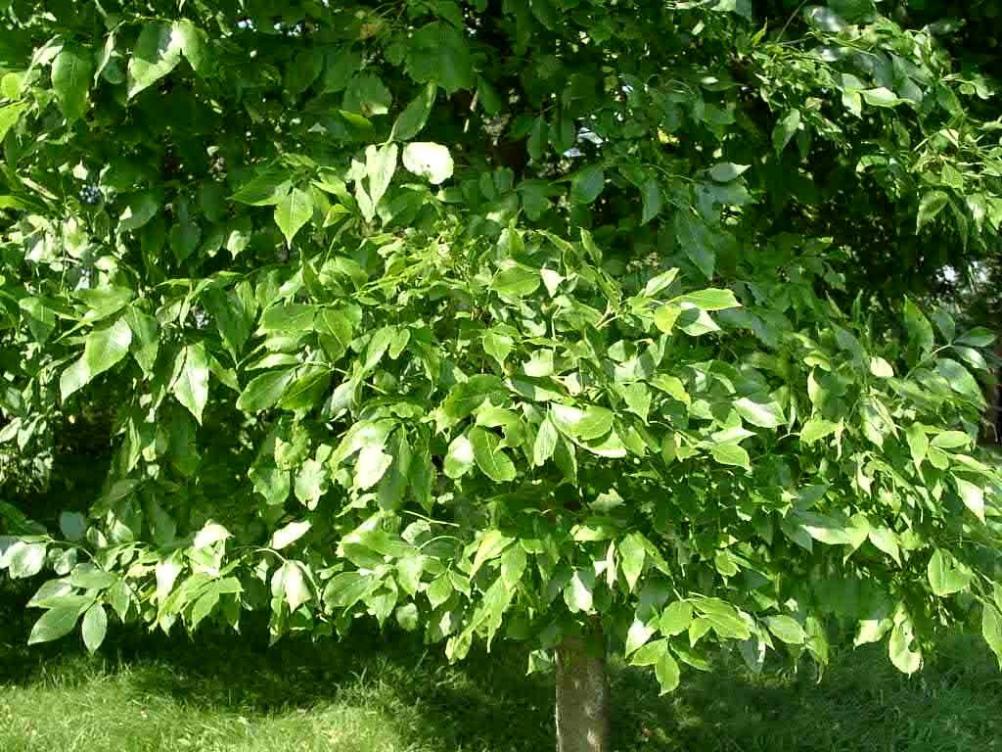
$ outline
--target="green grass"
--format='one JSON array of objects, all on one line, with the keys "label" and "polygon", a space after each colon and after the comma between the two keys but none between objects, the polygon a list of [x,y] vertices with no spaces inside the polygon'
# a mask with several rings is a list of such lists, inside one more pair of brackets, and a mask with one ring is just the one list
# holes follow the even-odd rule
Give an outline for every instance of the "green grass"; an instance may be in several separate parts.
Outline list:
[{"label": "green grass", "polygon": [[[248,630],[248,637],[207,636],[198,642],[118,632],[106,653],[92,659],[72,642],[28,650],[23,647],[25,625],[12,608],[0,609],[0,751],[5,752],[441,752],[535,752],[552,749],[551,682],[545,677],[525,677],[523,657],[515,648],[475,657],[459,667],[448,666],[434,647],[427,649],[407,635],[378,636],[362,633],[341,644],[287,640],[270,649]],[[992,657],[975,641],[959,637],[922,673],[910,679],[897,675],[879,649],[864,649],[845,655],[819,684],[811,670],[756,678],[732,662],[707,675],[686,671],[682,690],[659,699],[653,679],[642,673],[616,668],[613,673],[617,750],[782,752],[786,751],[937,752],[1002,749],[1002,679]]]}]

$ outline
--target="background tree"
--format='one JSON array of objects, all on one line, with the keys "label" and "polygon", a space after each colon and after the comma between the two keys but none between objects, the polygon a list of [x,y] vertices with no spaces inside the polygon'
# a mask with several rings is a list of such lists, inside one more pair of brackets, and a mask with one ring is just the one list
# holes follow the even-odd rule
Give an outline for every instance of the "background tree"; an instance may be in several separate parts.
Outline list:
[{"label": "background tree", "polygon": [[289,632],[342,633],[357,619],[421,630],[454,660],[501,637],[526,641],[531,671],[556,662],[561,750],[606,749],[605,652],[612,649],[653,670],[665,692],[723,648],[736,648],[756,670],[772,655],[828,662],[830,635],[887,641],[891,661],[911,674],[943,628],[976,614],[988,644],[1002,657],[1002,592],[996,584],[998,474],[975,455],[989,333],[938,309],[926,315],[904,292],[932,293],[944,272],[962,277],[991,256],[1002,216],[997,122],[984,120],[992,89],[974,68],[959,69],[931,30],[900,25],[863,0],[775,11],[743,0],[610,4],[592,0],[361,3],[175,2],[7,3],[0,38],[3,235],[1,440],[14,457],[58,461],[68,426],[86,426],[108,470],[103,485],[57,518],[28,501],[0,508],[9,530],[0,564],[15,578],[55,571],[30,602],[43,610],[29,640],[42,643],[80,629],[90,649],[103,642],[109,618],[194,631],[208,619],[236,626],[245,610],[267,611],[274,640]]}]

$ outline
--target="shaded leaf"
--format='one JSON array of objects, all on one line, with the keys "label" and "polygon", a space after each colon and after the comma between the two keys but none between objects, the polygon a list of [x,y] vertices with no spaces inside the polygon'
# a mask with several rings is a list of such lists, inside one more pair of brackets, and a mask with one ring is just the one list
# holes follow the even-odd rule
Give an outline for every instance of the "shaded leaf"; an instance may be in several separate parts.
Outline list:
[{"label": "shaded leaf", "polygon": [[52,63],[52,84],[61,110],[68,121],[72,121],[82,117],[88,107],[88,97],[93,71],[93,64],[89,54],[71,46],[63,48]]}]

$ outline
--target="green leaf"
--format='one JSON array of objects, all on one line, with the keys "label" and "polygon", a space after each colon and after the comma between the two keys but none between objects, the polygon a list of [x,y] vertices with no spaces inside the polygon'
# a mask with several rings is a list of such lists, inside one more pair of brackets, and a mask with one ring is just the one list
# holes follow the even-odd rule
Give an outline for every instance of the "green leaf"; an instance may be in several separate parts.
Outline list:
[{"label": "green leaf", "polygon": [[642,538],[637,534],[633,534],[624,538],[617,547],[620,557],[620,567],[630,591],[634,590],[636,583],[642,573],[646,556],[646,550]]},{"label": "green leaf", "polygon": [[86,338],[83,356],[63,372],[60,379],[61,398],[65,401],[68,397],[91,381],[97,376],[113,367],[127,355],[132,339],[132,332],[124,318],[119,318],[112,325],[94,331]]},{"label": "green leaf", "polygon": [[366,157],[365,174],[368,179],[369,197],[373,207],[377,206],[389,187],[397,168],[398,154],[398,148],[396,144],[388,144],[381,147],[369,146],[366,150]]},{"label": "green leaf", "polygon": [[910,299],[906,298],[903,306],[904,322],[909,337],[909,341],[923,353],[927,353],[931,351],[934,345],[934,334],[932,326],[922,312]]},{"label": "green leaf", "polygon": [[78,565],[73,571],[70,576],[70,583],[75,586],[86,590],[91,589],[103,590],[108,588],[115,584],[120,579],[113,574],[97,568],[92,565]]},{"label": "green leaf", "polygon": [[404,631],[413,631],[417,629],[419,625],[419,614],[416,605],[411,602],[397,608],[395,612],[395,617],[398,624]]},{"label": "green leaf", "polygon": [[447,575],[442,575],[435,579],[426,589],[425,593],[433,609],[437,608],[448,600],[452,596],[454,589]]},{"label": "green leaf", "polygon": [[954,344],[953,349],[961,358],[966,364],[976,371],[986,372],[991,370],[991,369],[981,352],[975,349]]},{"label": "green leaf", "polygon": [[172,26],[165,22],[146,23],[141,30],[127,69],[127,94],[130,99],[170,73],[180,63],[182,37],[175,34]]},{"label": "green leaf", "polygon": [[396,331],[394,327],[386,326],[375,331],[370,339],[366,348],[366,357],[363,366],[363,372],[368,373],[379,364],[383,357],[389,349],[396,335]]},{"label": "green leaf", "polygon": [[405,168],[412,173],[426,179],[433,185],[438,185],[442,183],[453,175],[454,165],[453,160],[448,148],[439,144],[431,142],[413,142],[406,146],[403,153],[403,163]]},{"label": "green leaf", "polygon": [[231,535],[227,529],[218,523],[208,522],[195,534],[192,545],[194,549],[203,549],[228,539]]},{"label": "green leaf", "polygon": [[538,116],[534,121],[526,142],[526,147],[531,160],[536,161],[542,159],[547,143],[547,133],[546,122],[542,116]]},{"label": "green leaf", "polygon": [[[849,522],[842,515],[832,516],[809,511],[796,511],[794,517],[800,524],[802,528],[811,538],[827,545],[854,545],[859,538],[850,531]],[[818,490],[824,490],[826,486],[820,486]]]},{"label": "green leaf", "polygon": [[770,631],[773,634],[784,643],[792,645],[800,645],[804,644],[807,638],[806,634],[801,624],[791,617],[786,615],[767,616],[766,622]]},{"label": "green leaf", "polygon": [[980,487],[966,480],[959,478],[955,478],[955,480],[958,492],[965,506],[979,519],[984,523],[985,518],[984,509],[984,492]]},{"label": "green leaf", "polygon": [[584,409],[555,403],[550,406],[550,418],[559,431],[570,438],[586,441],[598,439],[608,433],[612,429],[614,416],[610,410],[595,406],[590,406]]},{"label": "green leaf", "polygon": [[801,112],[797,109],[792,109],[785,117],[778,121],[772,132],[772,144],[777,155],[782,153],[801,127]]},{"label": "green leaf", "polygon": [[523,547],[519,545],[514,545],[507,548],[501,560],[500,568],[501,578],[506,588],[510,589],[514,589],[521,580],[528,563],[528,559],[525,551]]},{"label": "green leaf", "polygon": [[367,118],[387,114],[392,103],[392,93],[379,76],[369,71],[352,77],[344,93],[343,106],[345,113],[356,113],[363,118]]},{"label": "green leaf", "polygon": [[268,334],[276,333],[288,335],[315,331],[319,309],[315,305],[299,303],[278,303],[265,309],[260,320],[259,331]]},{"label": "green leaf", "polygon": [[313,214],[314,206],[313,198],[309,192],[298,188],[294,188],[279,199],[274,211],[274,219],[290,247],[295,236],[304,225],[309,221]]},{"label": "green leaf", "polygon": [[437,95],[437,84],[429,83],[424,88],[407,106],[401,113],[396,120],[393,127],[391,138],[402,141],[408,141],[415,137],[424,128],[429,116]]},{"label": "green leaf", "polygon": [[741,397],[734,402],[734,407],[744,420],[756,426],[766,428],[775,428],[785,423],[786,419],[779,404],[773,401],[760,401],[745,397]]},{"label": "green leaf", "polygon": [[260,375],[251,380],[240,394],[236,404],[237,408],[248,413],[259,412],[274,406],[294,379],[296,371],[292,368],[288,369],[268,372]]},{"label": "green leaf", "polygon": [[692,600],[694,606],[719,636],[725,639],[748,639],[751,634],[750,628],[737,609],[727,602],[717,598],[698,597]]},{"label": "green leaf", "polygon": [[800,435],[801,443],[812,444],[836,432],[839,428],[839,424],[834,422],[819,418],[812,418],[803,425]]},{"label": "green leaf", "polygon": [[88,651],[93,654],[99,649],[105,638],[107,630],[107,615],[104,608],[101,604],[94,604],[85,612],[81,626],[83,641]]},{"label": "green leaf", "polygon": [[500,367],[504,369],[505,361],[514,348],[514,342],[511,337],[491,331],[483,333],[482,340],[482,345],[485,353],[495,360]]},{"label": "green leaf", "polygon": [[679,268],[671,268],[656,275],[647,281],[643,290],[643,295],[649,297],[653,297],[670,286],[678,276],[679,272]]},{"label": "green leaf", "polygon": [[642,211],[641,224],[646,224],[659,215],[663,207],[663,201],[661,187],[658,181],[653,178],[649,178],[640,186],[642,205]]},{"label": "green leaf", "polygon": [[423,27],[413,34],[409,42],[406,55],[406,66],[408,74],[418,83],[438,83],[450,95],[461,89],[473,89],[476,84],[472,57],[465,38],[459,31],[444,23],[434,22]]},{"label": "green leaf", "polygon": [[0,106],[0,142],[2,142],[12,127],[17,124],[22,114],[26,111],[28,107],[27,103],[14,103]]},{"label": "green leaf", "polygon": [[293,544],[309,531],[313,525],[308,521],[295,521],[288,524],[274,532],[272,536],[270,546],[276,550],[281,550]]},{"label": "green leaf", "polygon": [[931,445],[942,449],[951,449],[966,448],[973,442],[973,438],[963,431],[944,431],[935,435],[931,441]]},{"label": "green leaf", "polygon": [[266,169],[258,173],[239,188],[231,198],[237,202],[253,206],[276,205],[292,189],[287,173],[283,170]]},{"label": "green leaf", "polygon": [[970,574],[954,566],[952,558],[940,550],[936,550],[930,559],[927,568],[928,581],[934,594],[943,597],[966,589],[969,585],[972,578]]},{"label": "green leaf", "polygon": [[750,458],[747,451],[739,445],[734,443],[715,444],[711,449],[711,454],[715,461],[721,464],[742,467],[746,469],[750,469]]},{"label": "green leaf", "polygon": [[473,577],[485,563],[498,557],[512,544],[512,539],[495,529],[488,529],[481,538],[472,562],[469,577]]},{"label": "green leaf", "polygon": [[88,108],[88,95],[93,73],[93,63],[89,54],[73,47],[67,46],[62,49],[53,62],[51,78],[57,101],[65,118],[71,122],[83,116]]},{"label": "green leaf", "polygon": [[715,182],[726,183],[734,180],[740,176],[749,169],[750,165],[743,165],[732,163],[723,162],[715,165],[709,170],[709,175]]},{"label": "green leaf", "polygon": [[[980,348],[985,348],[990,346],[995,342],[996,338],[995,334],[991,331],[983,327],[977,327],[962,335],[956,340],[957,344]],[[2,128],[0,128],[0,134],[2,134]]]},{"label": "green leaf", "polygon": [[328,53],[322,86],[324,92],[335,92],[342,91],[349,85],[353,76],[359,72],[362,66],[362,56],[359,51],[344,47],[338,47]]},{"label": "green leaf", "polygon": [[679,306],[674,304],[666,304],[656,309],[654,315],[654,322],[656,327],[662,332],[666,334],[670,334],[682,313],[683,309]]},{"label": "green leaf", "polygon": [[[320,499],[327,489],[327,474],[324,465],[311,458],[304,461],[295,477],[293,485],[293,491],[297,500],[309,509],[315,509]],[[271,501],[276,504],[284,501],[288,493],[286,477],[284,473],[279,482],[285,481],[284,486],[274,490],[275,499],[269,494],[263,494]]]},{"label": "green leaf", "polygon": [[126,207],[119,218],[118,228],[120,232],[128,232],[136,230],[147,224],[156,214],[161,206],[157,196],[150,192],[144,192],[130,196]]},{"label": "green leaf", "polygon": [[935,219],[938,214],[949,204],[949,195],[943,191],[935,190],[925,193],[920,202],[917,219],[916,231],[921,230],[922,227]]},{"label": "green leaf", "polygon": [[714,272],[716,260],[715,244],[711,230],[694,214],[685,210],[679,210],[675,216],[675,234],[680,247],[683,251],[696,266],[708,279],[712,279]]},{"label": "green leaf", "polygon": [[343,572],[334,576],[328,583],[323,592],[323,599],[326,609],[342,608],[349,609],[367,596],[378,587],[379,580],[373,577],[361,575],[357,572]]},{"label": "green leaf", "polygon": [[573,613],[587,613],[591,611],[593,606],[593,590],[595,579],[593,571],[586,569],[577,569],[573,573],[568,583],[563,589],[563,598],[569,610]]},{"label": "green leaf", "polygon": [[951,359],[939,358],[936,362],[936,371],[948,382],[951,389],[957,393],[963,395],[979,405],[983,404],[984,399],[980,386],[969,370],[960,363]]},{"label": "green leaf", "polygon": [[[286,561],[276,572],[274,578],[277,582],[277,588],[284,597],[291,611],[295,611],[300,606],[310,600],[311,594],[302,569],[298,562]],[[273,580],[273,595],[276,589],[276,584]]]},{"label": "green leaf", "polygon": [[888,555],[896,562],[900,565],[900,553],[898,541],[898,536],[891,529],[884,527],[875,527],[869,531],[868,536],[869,541],[878,549]]},{"label": "green leaf", "polygon": [[203,411],[208,399],[209,387],[209,370],[208,359],[204,345],[200,342],[183,348],[179,354],[178,359],[182,364],[180,371],[171,387],[171,391],[182,405],[188,409],[201,425]]},{"label": "green leaf", "polygon": [[491,288],[503,297],[513,299],[523,298],[535,292],[541,284],[541,277],[539,271],[514,262],[510,262],[495,274],[491,282]]},{"label": "green leaf", "polygon": [[28,637],[28,645],[32,645],[56,640],[72,632],[75,627],[81,611],[79,607],[56,607],[45,612],[34,625]]},{"label": "green leaf", "polygon": [[894,375],[893,367],[883,357],[872,357],[870,360],[869,370],[872,375],[878,378],[892,378]]},{"label": "green leaf", "polygon": [[381,446],[375,445],[370,445],[362,448],[358,455],[355,467],[355,487],[361,490],[367,490],[381,480],[393,463],[393,456],[385,452]]},{"label": "green leaf", "polygon": [[605,174],[602,168],[596,165],[591,165],[576,173],[572,178],[571,193],[571,200],[576,203],[587,205],[593,203],[603,191],[605,184]]},{"label": "green leaf", "polygon": [[533,465],[540,468],[554,453],[559,439],[559,435],[555,426],[549,418],[545,418],[541,423],[537,431],[533,447]]},{"label": "green leaf", "polygon": [[170,246],[179,262],[182,262],[197,250],[201,237],[201,229],[196,223],[188,221],[175,224],[171,229],[169,235]]},{"label": "green leaf", "polygon": [[181,19],[173,23],[172,30],[173,43],[179,47],[182,54],[191,66],[193,70],[201,76],[208,76],[211,72],[211,66],[208,51],[208,39],[205,32],[188,19]]},{"label": "green leaf", "polygon": [[629,655],[649,640],[654,631],[638,619],[634,619],[626,634],[626,644],[623,650],[624,655]]},{"label": "green leaf", "polygon": [[322,71],[324,63],[324,55],[322,50],[313,48],[300,49],[290,62],[286,65],[283,83],[287,93],[293,96],[298,96],[307,90],[316,80]]},{"label": "green leaf", "polygon": [[703,290],[685,294],[674,299],[669,303],[687,303],[705,311],[716,311],[740,307],[740,303],[729,289],[708,288]]},{"label": "green leaf", "polygon": [[87,522],[86,518],[83,514],[76,512],[62,512],[59,518],[59,526],[60,530],[67,540],[74,542],[82,540],[87,528]]},{"label": "green leaf", "polygon": [[477,466],[483,473],[496,482],[510,482],[516,478],[516,469],[510,458],[499,449],[499,438],[492,432],[480,427],[476,427],[470,430],[469,438],[473,449],[474,457]]},{"label": "green leaf", "polygon": [[281,397],[279,405],[282,409],[294,411],[307,410],[322,403],[328,392],[332,376],[329,368],[312,364],[303,368],[298,372],[298,376]]},{"label": "green leaf", "polygon": [[993,605],[986,603],[983,608],[982,621],[982,635],[988,645],[997,658],[1000,668],[1002,668],[1002,613]]},{"label": "green leaf", "polygon": [[630,658],[630,665],[643,667],[656,665],[668,652],[668,641],[665,639],[660,639],[644,644],[635,651]]},{"label": "green leaf", "polygon": [[922,663],[922,656],[920,651],[915,645],[914,630],[911,621],[907,617],[901,616],[895,620],[888,644],[889,657],[896,668],[903,673],[910,675],[919,669]]},{"label": "green leaf", "polygon": [[925,432],[919,424],[912,424],[908,429],[906,433],[906,439],[910,449],[911,456],[916,467],[920,467],[926,456],[929,446],[929,441]]},{"label": "green leaf", "polygon": [[449,445],[443,467],[446,476],[453,479],[460,478],[472,469],[475,461],[473,445],[465,435],[459,435]]},{"label": "green leaf", "polygon": [[659,620],[659,628],[662,633],[667,636],[674,636],[681,634],[687,630],[692,622],[693,614],[692,606],[688,603],[684,601],[676,601],[672,603],[663,611]]},{"label": "green leaf", "polygon": [[666,651],[655,665],[655,675],[660,686],[661,694],[666,694],[672,692],[679,686],[680,680],[680,670],[678,664],[672,655]]},{"label": "green leaf", "polygon": [[883,108],[892,108],[904,101],[896,96],[893,92],[883,86],[871,89],[863,90],[860,93],[864,101],[871,106]]},{"label": "green leaf", "polygon": [[3,554],[3,562],[7,567],[9,576],[13,579],[33,577],[41,571],[44,565],[46,553],[46,546],[41,543],[26,543],[22,541],[17,541]]},{"label": "green leaf", "polygon": [[648,387],[642,383],[635,383],[626,385],[617,385],[617,390],[623,398],[628,410],[639,417],[645,424],[649,422],[650,409],[653,401],[653,397]]}]

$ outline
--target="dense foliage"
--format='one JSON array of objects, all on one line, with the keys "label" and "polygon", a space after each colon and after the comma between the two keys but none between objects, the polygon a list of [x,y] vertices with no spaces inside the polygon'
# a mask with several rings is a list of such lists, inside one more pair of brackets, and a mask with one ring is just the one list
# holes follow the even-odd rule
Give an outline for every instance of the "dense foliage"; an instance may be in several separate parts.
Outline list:
[{"label": "dense foliage", "polygon": [[420,629],[454,658],[501,637],[526,640],[538,668],[564,634],[597,623],[612,645],[674,689],[683,663],[701,670],[717,645],[735,645],[755,668],[773,651],[828,661],[828,637],[851,624],[858,644],[886,639],[893,664],[913,673],[940,628],[976,614],[989,645],[1002,658],[1002,587],[997,582],[999,476],[976,455],[989,332],[915,300],[992,258],[1002,220],[1002,148],[990,79],[958,66],[933,29],[880,15],[869,0],[772,9],[744,0],[664,2],[594,0],[345,2],[181,1],[2,3],[0,302],[1,434],[9,474],[44,471],[64,433],[83,423],[105,425],[113,451],[101,492],[71,506],[47,532],[33,524],[30,504],[0,506],[8,531],[0,564],[15,578],[55,571],[31,602],[43,610],[30,640],[54,640],[80,627],[89,648],[102,642],[109,617],[194,630],[208,618],[237,626],[245,609],[269,611],[272,633],[345,631],[356,618]]}]

